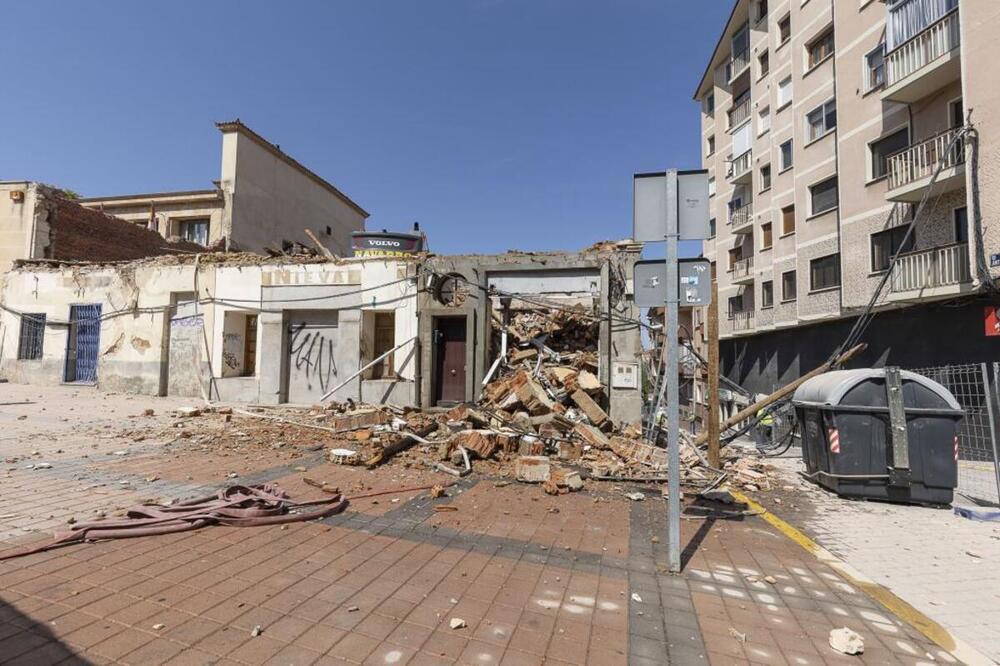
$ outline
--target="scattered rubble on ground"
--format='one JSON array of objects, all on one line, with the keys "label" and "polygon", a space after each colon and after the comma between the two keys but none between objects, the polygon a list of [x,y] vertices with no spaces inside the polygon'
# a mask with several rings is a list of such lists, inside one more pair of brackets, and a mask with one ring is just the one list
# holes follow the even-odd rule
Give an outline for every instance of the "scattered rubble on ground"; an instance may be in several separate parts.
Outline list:
[{"label": "scattered rubble on ground", "polygon": [[829,641],[830,646],[835,650],[844,654],[851,655],[856,655],[864,653],[864,641],[861,635],[846,627],[830,630]]},{"label": "scattered rubble on ground", "polygon": [[[599,321],[581,307],[549,309],[520,302],[520,310],[494,314],[493,345],[498,360],[490,370],[479,402],[430,411],[386,405],[374,406],[350,401],[325,403],[308,408],[258,406],[242,409],[208,405],[184,407],[120,433],[101,433],[98,438],[123,436],[137,445],[162,445],[157,455],[183,456],[199,451],[229,480],[250,471],[255,460],[269,467],[281,462],[301,472],[308,468],[294,462],[311,454],[337,465],[372,468],[388,463],[416,470],[434,470],[460,478],[474,471],[485,476],[536,485],[540,492],[557,495],[578,491],[593,483],[665,482],[668,467],[666,449],[650,444],[638,427],[614,423],[606,410],[607,388],[599,379],[597,346]],[[722,473],[709,467],[705,455],[682,429],[681,482],[687,489],[696,491],[727,485],[752,491],[772,488],[772,470],[752,450],[724,447]],[[645,496],[617,487],[618,494],[640,502]],[[320,482],[305,480],[324,492],[337,492]],[[129,448],[113,451],[114,456],[131,458]],[[142,414],[153,418],[152,409]]]}]

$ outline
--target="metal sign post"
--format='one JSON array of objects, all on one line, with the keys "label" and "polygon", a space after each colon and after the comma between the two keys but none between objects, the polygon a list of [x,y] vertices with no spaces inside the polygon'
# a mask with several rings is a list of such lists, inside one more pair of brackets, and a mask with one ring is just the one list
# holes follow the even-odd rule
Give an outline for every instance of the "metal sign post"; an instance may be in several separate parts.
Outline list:
[{"label": "metal sign post", "polygon": [[[665,241],[664,345],[666,352],[666,361],[658,398],[653,413],[655,419],[665,391],[668,447],[668,565],[671,572],[680,572],[680,524],[679,383],[679,355],[678,351],[679,307],[678,241],[710,238],[708,214],[708,171],[684,171],[670,170],[662,173],[638,174],[634,177],[634,240],[642,242]],[[700,300],[694,290],[685,289],[693,304]]]},{"label": "metal sign post", "polygon": [[[678,211],[676,205],[668,205],[666,212],[666,248],[665,259],[668,287],[665,302],[665,318],[664,343],[667,347],[667,358],[665,370],[667,401],[668,469],[668,568],[673,573],[680,572],[680,515],[679,390],[677,333],[679,329],[678,299]],[[667,171],[667,202],[677,202],[677,170]]]}]

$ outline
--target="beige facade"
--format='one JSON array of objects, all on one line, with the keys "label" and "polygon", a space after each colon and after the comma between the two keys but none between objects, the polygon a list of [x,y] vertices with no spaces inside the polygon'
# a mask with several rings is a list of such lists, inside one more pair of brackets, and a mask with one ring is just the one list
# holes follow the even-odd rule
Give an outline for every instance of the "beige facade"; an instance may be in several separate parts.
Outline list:
[{"label": "beige facade", "polygon": [[13,181],[0,182],[0,274],[10,269],[15,260],[43,256],[43,237],[48,237],[45,228],[45,216],[37,207],[38,187],[36,183]]},{"label": "beige facade", "polygon": [[206,246],[262,252],[267,248],[281,249],[291,243],[313,245],[304,230],[309,229],[337,256],[351,256],[351,232],[363,230],[368,213],[337,188],[286,154],[238,120],[217,124],[222,136],[221,172],[212,189],[86,198],[79,201],[85,206],[102,210],[108,214],[154,228],[165,237],[177,236]]},{"label": "beige facade", "polygon": [[[729,339],[846,317],[863,310],[888,269],[891,256],[906,242],[878,302],[880,309],[959,296],[979,289],[982,278],[973,267],[989,265],[990,255],[1000,251],[997,198],[986,197],[989,182],[997,183],[998,94],[985,46],[1000,25],[1000,7],[990,0],[784,1],[738,0],[695,96],[701,105],[703,162],[714,181],[713,213],[717,234],[704,245],[704,255],[717,264],[721,338]],[[970,109],[982,146],[979,171],[984,245],[976,243],[968,136],[957,137]],[[914,223],[914,213],[924,200],[924,209]],[[915,225],[907,240],[906,227]]]}]

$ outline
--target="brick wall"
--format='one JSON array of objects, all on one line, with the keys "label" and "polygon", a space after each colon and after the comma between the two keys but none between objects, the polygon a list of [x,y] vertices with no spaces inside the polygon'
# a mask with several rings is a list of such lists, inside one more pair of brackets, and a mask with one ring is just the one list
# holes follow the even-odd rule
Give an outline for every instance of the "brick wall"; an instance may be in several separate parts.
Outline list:
[{"label": "brick wall", "polygon": [[49,242],[44,251],[45,258],[84,261],[104,261],[127,260],[183,252],[206,251],[201,246],[186,241],[169,242],[158,233],[136,223],[128,222],[82,206],[61,196],[55,191],[46,192],[44,204],[48,210]]}]

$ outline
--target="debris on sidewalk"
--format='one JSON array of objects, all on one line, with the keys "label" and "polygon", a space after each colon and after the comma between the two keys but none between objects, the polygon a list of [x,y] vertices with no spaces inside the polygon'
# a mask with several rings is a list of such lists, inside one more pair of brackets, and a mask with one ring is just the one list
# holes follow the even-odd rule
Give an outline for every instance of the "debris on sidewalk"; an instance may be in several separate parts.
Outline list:
[{"label": "debris on sidewalk", "polygon": [[830,646],[835,650],[844,654],[851,655],[856,655],[864,653],[864,640],[860,635],[847,627],[830,630],[829,641]]}]

